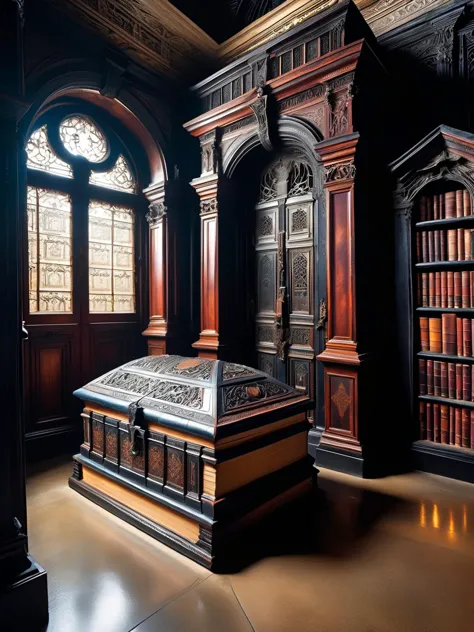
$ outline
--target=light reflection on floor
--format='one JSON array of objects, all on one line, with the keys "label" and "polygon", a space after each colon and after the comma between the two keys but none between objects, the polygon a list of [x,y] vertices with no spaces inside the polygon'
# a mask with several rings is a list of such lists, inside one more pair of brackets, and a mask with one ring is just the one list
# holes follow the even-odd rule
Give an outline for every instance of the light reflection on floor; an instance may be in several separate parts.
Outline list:
[{"label": "light reflection on floor", "polygon": [[364,481],[328,471],[321,471],[319,493],[314,501],[313,523],[308,517],[288,516],[288,523],[276,525],[254,557],[233,574],[216,576],[100,509],[66,487],[71,468],[69,463],[52,465],[47,470],[30,477],[28,484],[30,550],[47,570],[50,596],[50,632],[241,632],[469,632],[474,631],[474,486],[427,475],[412,474],[375,481]]}]

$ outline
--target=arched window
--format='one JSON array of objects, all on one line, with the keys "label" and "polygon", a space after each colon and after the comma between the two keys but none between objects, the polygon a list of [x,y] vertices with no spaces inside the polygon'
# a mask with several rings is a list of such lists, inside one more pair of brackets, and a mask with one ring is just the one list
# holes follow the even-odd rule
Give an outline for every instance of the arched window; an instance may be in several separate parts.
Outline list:
[{"label": "arched window", "polygon": [[135,210],[138,198],[137,182],[131,162],[119,138],[110,130],[105,129],[89,115],[60,109],[40,122],[30,136],[26,147],[28,175],[27,203],[28,225],[28,314],[78,314],[87,311],[91,314],[111,313],[134,314],[136,310]]}]

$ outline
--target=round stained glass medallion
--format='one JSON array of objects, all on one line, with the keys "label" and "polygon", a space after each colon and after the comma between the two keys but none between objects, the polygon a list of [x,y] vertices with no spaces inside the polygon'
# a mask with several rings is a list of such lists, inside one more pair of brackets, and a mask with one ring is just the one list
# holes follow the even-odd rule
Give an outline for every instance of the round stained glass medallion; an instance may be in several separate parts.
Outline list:
[{"label": "round stained glass medallion", "polygon": [[65,147],[71,154],[84,157],[91,162],[96,163],[103,161],[107,157],[108,151],[108,146],[107,141],[103,133],[93,122],[90,118],[79,115],[73,115],[66,118],[61,122],[59,130],[60,137]]}]

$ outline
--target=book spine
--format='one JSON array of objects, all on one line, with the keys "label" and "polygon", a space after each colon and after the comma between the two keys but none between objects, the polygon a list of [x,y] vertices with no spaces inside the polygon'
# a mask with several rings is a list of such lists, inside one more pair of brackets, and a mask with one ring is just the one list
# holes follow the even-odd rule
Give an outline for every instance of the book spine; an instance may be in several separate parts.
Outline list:
[{"label": "book spine", "polygon": [[443,194],[439,194],[438,197],[439,207],[440,219],[445,219],[444,197],[444,195]]},{"label": "book spine", "polygon": [[441,443],[445,444],[449,444],[449,414],[448,405],[440,404],[440,413],[441,421],[440,419],[441,431]]},{"label": "book spine", "polygon": [[433,406],[431,402],[426,402],[426,436],[427,440],[433,441]]},{"label": "book spine", "polygon": [[462,277],[461,272],[457,271],[459,272],[454,272],[454,307],[459,309],[462,305]]},{"label": "book spine", "polygon": [[450,308],[454,308],[454,272],[448,270],[447,275],[447,295],[448,293],[447,300],[447,307]]},{"label": "book spine", "polygon": [[442,350],[441,345],[441,318],[429,318],[429,339],[430,351],[436,353],[441,353]]},{"label": "book spine", "polygon": [[455,445],[455,408],[452,406],[450,406],[449,413],[449,444],[451,445]]},{"label": "book spine", "polygon": [[420,325],[420,335],[421,351],[429,351],[429,321],[428,317],[420,317],[419,321]]},{"label": "book spine", "polygon": [[[453,363],[448,363],[448,396],[451,400],[456,398],[456,365]],[[426,364],[425,367],[425,380],[427,379],[426,374]]]},{"label": "book spine", "polygon": [[[446,230],[442,230],[441,232],[440,230],[440,253],[441,261],[447,261],[447,232]],[[422,248],[422,245],[419,247]]]},{"label": "book spine", "polygon": [[427,231],[422,231],[421,236],[421,238],[422,262],[425,263],[429,262],[428,246],[428,242]]},{"label": "book spine", "polygon": [[456,314],[443,314],[441,318],[442,328],[442,353],[448,355],[456,355],[457,348],[456,341]]},{"label": "book spine", "polygon": [[[457,254],[457,232],[455,229],[447,230],[448,236],[448,261],[455,261],[458,259]],[[428,244],[428,261],[432,261],[429,258],[430,251],[429,238],[427,238]]]},{"label": "book spine", "polygon": [[464,232],[464,259],[467,260],[471,260],[472,258],[472,254],[471,249],[472,247],[471,232],[469,229],[465,229]]},{"label": "book spine", "polygon": [[470,306],[471,308],[474,307],[474,272],[472,271],[471,270],[469,274],[470,276]]},{"label": "book spine", "polygon": [[469,216],[472,214],[471,207],[471,197],[469,192],[466,188],[464,191],[463,189],[463,206],[464,216]]},{"label": "book spine", "polygon": [[434,382],[433,365],[433,361],[431,360],[427,360],[426,363],[426,374],[427,394],[430,395],[434,395]]},{"label": "book spine", "polygon": [[457,363],[456,368],[456,399],[461,400],[462,400],[462,365]]},{"label": "book spine", "polygon": [[419,391],[420,395],[427,395],[427,385],[426,364],[426,360],[419,358]]},{"label": "book spine", "polygon": [[419,221],[422,222],[427,220],[426,209],[426,199],[423,195],[420,199],[420,207],[419,205],[420,212]]},{"label": "book spine", "polygon": [[441,362],[439,361],[434,361],[433,363],[434,381],[434,396],[439,397],[441,396]]},{"label": "book spine", "polygon": [[463,209],[463,193],[462,189],[458,189],[460,190],[455,191],[456,205],[456,217],[463,217],[464,212]]},{"label": "book spine", "polygon": [[[441,307],[443,308],[447,308],[448,306],[447,287],[447,275],[446,271],[442,271],[441,273],[440,271],[441,279]],[[422,291],[423,293],[423,289],[422,287]],[[422,298],[423,300],[423,295]]]},{"label": "book spine", "polygon": [[433,262],[435,261],[434,242],[434,231],[428,231],[428,260],[429,262]]},{"label": "book spine", "polygon": [[441,261],[441,250],[440,235],[440,231],[435,229],[434,234],[434,261]]},{"label": "book spine", "polygon": [[441,273],[439,272],[435,272],[435,307],[441,307]]},{"label": "book spine", "polygon": [[428,275],[429,307],[435,307],[436,305],[436,292],[435,273],[433,272],[429,272]]},{"label": "book spine", "polygon": [[462,392],[463,396],[462,399],[466,401],[471,401],[472,397],[471,386],[471,367],[468,365],[462,364]]},{"label": "book spine", "polygon": [[426,407],[425,402],[419,402],[419,410],[420,432],[420,439],[425,441],[426,437]]},{"label": "book spine", "polygon": [[459,356],[463,356],[463,326],[462,319],[457,317],[456,322],[456,333],[457,351],[457,355]]},{"label": "book spine", "polygon": [[470,443],[471,447],[474,447],[474,410],[470,410]]},{"label": "book spine", "polygon": [[433,219],[436,220],[440,219],[439,212],[439,202],[438,197],[437,195],[433,195],[431,199],[432,199]]},{"label": "book spine", "polygon": [[[457,248],[458,260],[462,260],[461,261],[465,259],[464,244],[465,244],[464,239],[464,229],[460,228],[462,229],[457,229]],[[433,256],[434,254],[434,243],[433,244]],[[433,240],[434,241],[434,237]]]},{"label": "book spine", "polygon": [[469,308],[471,300],[470,295],[470,280],[469,271],[461,271],[462,295],[462,308]]},{"label": "book spine", "polygon": [[440,363],[441,367],[441,397],[443,397],[447,398],[448,396],[448,366],[447,362],[442,362]]},{"label": "book spine", "polygon": [[466,448],[470,448],[470,413],[469,409],[463,408],[462,411],[462,447]]},{"label": "book spine", "polygon": [[433,406],[433,440],[438,443],[440,442],[440,405],[435,403]]},{"label": "book spine", "polygon": [[472,357],[472,326],[471,319],[467,318],[463,318],[463,355],[466,357]]},{"label": "book spine", "polygon": [[446,218],[456,218],[456,201],[455,192],[451,191],[445,194],[445,206]]},{"label": "book spine", "polygon": [[455,412],[455,446],[461,447],[462,443],[462,418],[461,409],[458,407],[456,407]]}]

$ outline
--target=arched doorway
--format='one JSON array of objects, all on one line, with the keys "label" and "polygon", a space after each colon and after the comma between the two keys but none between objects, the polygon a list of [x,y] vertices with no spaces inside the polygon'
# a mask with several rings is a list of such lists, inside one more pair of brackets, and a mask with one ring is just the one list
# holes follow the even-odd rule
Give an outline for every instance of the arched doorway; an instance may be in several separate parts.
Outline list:
[{"label": "arched doorway", "polygon": [[146,199],[142,193],[150,178],[146,163],[137,145],[117,121],[95,107],[78,99],[63,100],[50,105],[31,127],[25,149],[27,157],[26,222],[23,231],[23,315],[29,338],[24,347],[25,402],[27,447],[45,439],[41,445],[48,447],[27,451],[37,458],[68,444],[68,437],[74,440],[80,426],[77,407],[72,394],[73,390],[94,377],[146,351],[142,332],[147,322],[146,264],[147,258]]}]

